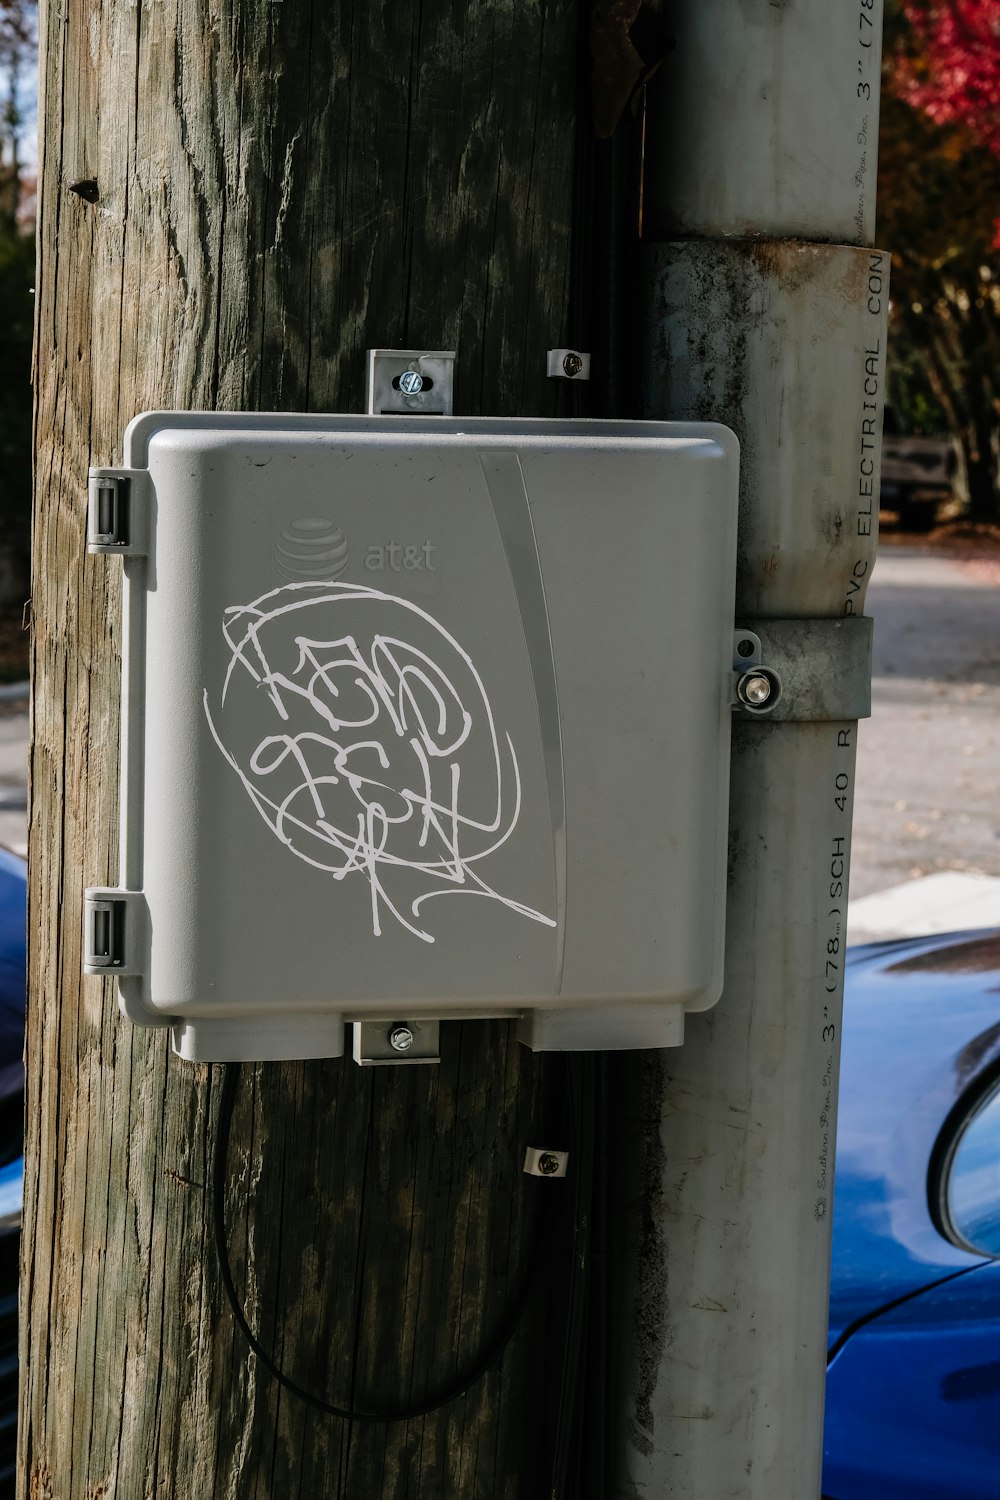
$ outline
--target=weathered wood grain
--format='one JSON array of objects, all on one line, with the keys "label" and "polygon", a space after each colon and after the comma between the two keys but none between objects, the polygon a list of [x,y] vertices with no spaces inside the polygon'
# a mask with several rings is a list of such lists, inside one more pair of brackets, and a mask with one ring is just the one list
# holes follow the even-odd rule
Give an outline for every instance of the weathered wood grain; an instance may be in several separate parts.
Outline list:
[{"label": "weathered wood grain", "polygon": [[[123,426],[144,407],[361,410],[366,346],[456,347],[459,412],[552,413],[557,398],[543,371],[545,349],[566,342],[576,20],[574,0],[426,0],[415,5],[284,0],[51,0],[43,9],[43,103],[37,337],[27,1170],[23,1257],[21,1500],[344,1498],[348,1500],[526,1500],[545,1493],[546,1298],[539,1296],[501,1368],[449,1411],[399,1428],[363,1428],[320,1417],[273,1388],[246,1352],[223,1301],[209,1227],[208,1181],[219,1077],[170,1057],[164,1035],[133,1032],[99,982],[79,978],[82,887],[116,877],[116,765],[120,627],[118,564],[83,552],[86,467],[120,461]],[[447,1027],[442,1068],[372,1073],[341,1062],[247,1068],[235,1121],[230,1203],[234,1264],[261,1332],[296,1377],[339,1399],[414,1397],[468,1359],[518,1283],[529,1232],[519,1159],[539,1103],[540,1066],[499,1023]],[[99,185],[93,204],[68,189],[85,177]]]}]

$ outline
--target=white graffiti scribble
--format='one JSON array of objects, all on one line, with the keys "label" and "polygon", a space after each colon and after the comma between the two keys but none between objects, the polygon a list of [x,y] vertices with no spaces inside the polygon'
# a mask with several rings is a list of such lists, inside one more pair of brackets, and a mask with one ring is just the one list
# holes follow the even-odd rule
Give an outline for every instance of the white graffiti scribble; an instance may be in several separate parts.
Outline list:
[{"label": "white graffiti scribble", "polygon": [[[224,611],[223,631],[228,650],[223,686],[214,707],[206,688],[203,704],[213,738],[267,824],[293,854],[339,882],[352,875],[365,879],[370,887],[372,931],[378,937],[385,910],[416,937],[432,944],[421,910],[434,896],[461,893],[489,898],[520,915],[554,928],[552,918],[494,889],[482,875],[482,864],[511,838],[521,813],[521,779],[511,736],[500,739],[484,684],[468,653],[432,616],[411,602],[366,586],[331,582],[296,582]],[[400,897],[396,870],[420,877],[418,893]]]}]

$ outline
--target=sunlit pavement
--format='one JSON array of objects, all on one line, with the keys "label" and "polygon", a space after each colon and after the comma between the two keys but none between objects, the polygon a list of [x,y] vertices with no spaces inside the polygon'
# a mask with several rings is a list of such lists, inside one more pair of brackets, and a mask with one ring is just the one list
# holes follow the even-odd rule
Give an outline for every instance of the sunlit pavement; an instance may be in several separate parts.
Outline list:
[{"label": "sunlit pavement", "polygon": [[860,727],[848,937],[855,941],[1000,924],[1000,562],[993,558],[965,562],[925,548],[885,546],[880,551],[865,609],[875,618],[873,716]]},{"label": "sunlit pavement", "polygon": [[26,852],[26,793],[28,738],[28,703],[26,686],[0,688],[0,843],[22,854]]}]

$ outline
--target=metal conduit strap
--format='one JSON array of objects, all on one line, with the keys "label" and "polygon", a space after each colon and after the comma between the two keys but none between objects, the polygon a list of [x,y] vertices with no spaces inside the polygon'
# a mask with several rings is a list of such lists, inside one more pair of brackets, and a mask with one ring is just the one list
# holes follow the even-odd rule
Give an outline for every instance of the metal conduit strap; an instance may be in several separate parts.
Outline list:
[{"label": "metal conduit strap", "polygon": [[[847,616],[840,618],[775,619],[742,619],[742,627],[760,638],[762,664],[776,672],[781,682],[781,696],[766,716],[770,721],[837,722],[868,718],[871,713],[871,685],[873,620],[865,616]],[[757,717],[743,710],[738,710],[743,718]]]}]

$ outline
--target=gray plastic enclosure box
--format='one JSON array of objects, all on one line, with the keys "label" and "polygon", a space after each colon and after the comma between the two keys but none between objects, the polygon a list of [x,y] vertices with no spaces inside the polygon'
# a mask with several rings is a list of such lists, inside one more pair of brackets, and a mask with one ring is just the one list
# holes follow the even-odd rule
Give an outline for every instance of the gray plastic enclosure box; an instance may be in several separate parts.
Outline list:
[{"label": "gray plastic enclosure box", "polygon": [[122,1010],[138,1024],[171,1027],[175,1050],[200,1061],[340,1056],[346,1021],[518,1016],[522,1039],[536,1050],[658,1047],[682,1041],[684,1012],[712,1006],[722,986],[738,465],[737,439],[723,426],[620,422],[151,413],[129,425],[122,471],[128,485],[130,529],[125,541],[122,846],[120,891],[91,892],[91,901],[117,896],[118,947],[88,957],[89,972],[118,971]]}]

